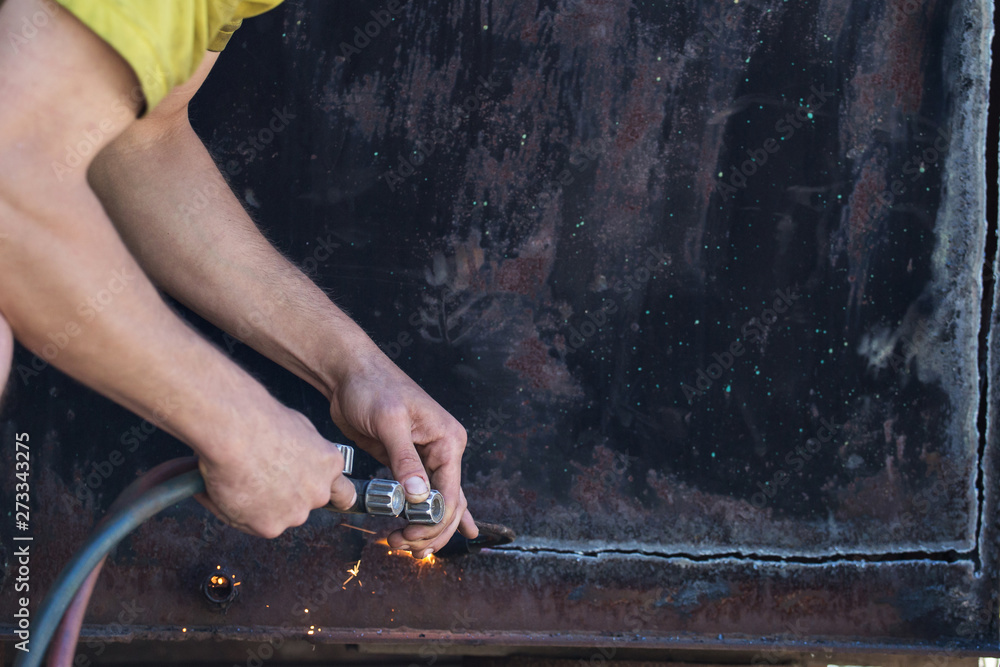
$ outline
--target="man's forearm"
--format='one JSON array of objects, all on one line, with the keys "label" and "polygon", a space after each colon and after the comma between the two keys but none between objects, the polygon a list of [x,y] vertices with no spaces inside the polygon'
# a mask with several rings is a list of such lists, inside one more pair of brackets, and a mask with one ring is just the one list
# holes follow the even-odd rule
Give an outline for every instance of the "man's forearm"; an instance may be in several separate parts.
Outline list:
[{"label": "man's forearm", "polygon": [[340,379],[359,367],[355,354],[378,350],[364,332],[295,266],[282,256],[262,235],[228,187],[199,138],[184,119],[165,127],[144,127],[140,121],[95,159],[89,179],[132,252],[155,282],[185,305],[315,386],[328,397]]},{"label": "man's forearm", "polygon": [[265,391],[246,374],[182,323],[164,304],[116,234],[96,198],[84,183],[42,190],[40,178],[38,192],[12,192],[0,187],[0,230],[5,236],[0,248],[0,263],[3,267],[3,288],[0,292],[0,308],[20,342],[57,367],[193,445],[205,458],[226,459],[226,415],[269,399]]}]

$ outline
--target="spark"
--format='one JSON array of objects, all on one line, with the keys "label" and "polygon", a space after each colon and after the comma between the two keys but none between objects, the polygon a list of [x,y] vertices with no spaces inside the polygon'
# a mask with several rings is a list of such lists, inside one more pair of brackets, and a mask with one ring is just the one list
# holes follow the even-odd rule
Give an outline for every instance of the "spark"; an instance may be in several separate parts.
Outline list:
[{"label": "spark", "polygon": [[[359,573],[360,564],[361,560],[359,559],[355,565],[346,571],[351,575],[348,579],[343,582],[342,588],[354,578],[358,577]],[[358,580],[359,586],[362,583]]]},{"label": "spark", "polygon": [[362,528],[344,523],[339,524],[339,526],[359,531],[370,534],[375,534],[375,531]]}]

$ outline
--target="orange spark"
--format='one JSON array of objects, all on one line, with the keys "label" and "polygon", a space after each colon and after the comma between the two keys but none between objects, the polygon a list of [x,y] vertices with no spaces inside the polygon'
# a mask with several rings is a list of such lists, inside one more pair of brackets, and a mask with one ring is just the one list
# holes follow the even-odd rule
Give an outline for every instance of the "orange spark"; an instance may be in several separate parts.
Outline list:
[{"label": "orange spark", "polygon": [[[353,579],[358,576],[359,572],[360,564],[361,560],[358,560],[354,567],[348,569],[347,571],[351,576],[342,584],[342,588]],[[357,583],[361,584],[360,579]]]},{"label": "orange spark", "polygon": [[370,530],[358,527],[344,523],[339,524],[339,526],[347,528],[356,530],[370,534],[375,534],[375,531]]}]

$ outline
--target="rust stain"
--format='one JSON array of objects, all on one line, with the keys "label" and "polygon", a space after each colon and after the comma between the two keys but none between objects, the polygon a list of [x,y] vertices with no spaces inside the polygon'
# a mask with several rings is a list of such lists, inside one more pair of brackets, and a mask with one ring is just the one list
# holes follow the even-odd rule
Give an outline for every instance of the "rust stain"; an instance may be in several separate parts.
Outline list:
[{"label": "rust stain", "polygon": [[582,396],[582,392],[566,368],[548,353],[548,348],[537,336],[519,341],[513,353],[505,363],[506,367],[517,372],[519,377],[535,389],[547,390],[559,395],[570,397]]},{"label": "rust stain", "polygon": [[550,266],[550,259],[546,257],[525,257],[505,260],[498,266],[496,282],[497,288],[504,291],[514,292],[528,296],[538,291],[544,284],[547,278]]}]

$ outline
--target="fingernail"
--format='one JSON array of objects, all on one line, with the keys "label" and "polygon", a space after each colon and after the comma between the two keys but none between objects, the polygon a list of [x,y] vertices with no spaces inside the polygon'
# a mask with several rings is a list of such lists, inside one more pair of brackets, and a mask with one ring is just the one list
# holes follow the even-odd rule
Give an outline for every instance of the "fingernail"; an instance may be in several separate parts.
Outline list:
[{"label": "fingernail", "polygon": [[428,489],[424,480],[418,476],[414,476],[405,481],[404,486],[405,489],[408,494],[417,495],[422,495],[428,493]]}]

